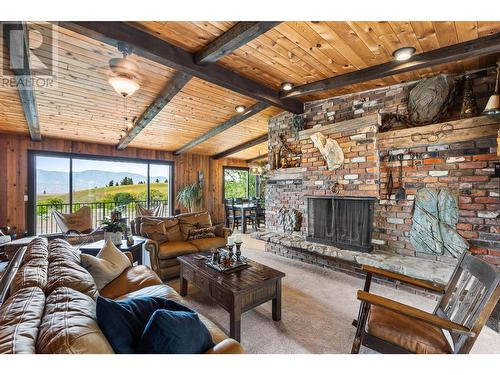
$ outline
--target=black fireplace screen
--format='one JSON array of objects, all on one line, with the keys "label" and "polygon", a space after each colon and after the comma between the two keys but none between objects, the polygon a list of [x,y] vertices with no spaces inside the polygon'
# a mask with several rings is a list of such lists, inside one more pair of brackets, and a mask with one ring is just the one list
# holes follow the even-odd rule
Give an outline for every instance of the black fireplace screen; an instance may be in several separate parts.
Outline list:
[{"label": "black fireplace screen", "polygon": [[310,197],[308,200],[308,240],[321,243],[334,245],[340,248],[345,249],[367,252],[371,251],[372,247],[371,242],[373,223],[373,211],[375,198],[367,197],[327,197],[323,198]]}]

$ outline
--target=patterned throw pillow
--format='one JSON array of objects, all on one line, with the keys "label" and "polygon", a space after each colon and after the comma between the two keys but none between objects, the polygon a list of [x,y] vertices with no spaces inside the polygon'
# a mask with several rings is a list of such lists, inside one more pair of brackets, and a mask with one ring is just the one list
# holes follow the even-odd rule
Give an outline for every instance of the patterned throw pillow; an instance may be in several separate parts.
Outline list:
[{"label": "patterned throw pillow", "polygon": [[166,232],[165,224],[162,220],[158,219],[147,218],[143,217],[140,230],[142,235],[155,241],[160,244],[168,240],[168,236]]},{"label": "patterned throw pillow", "polygon": [[188,240],[193,240],[205,238],[211,238],[215,237],[215,226],[210,227],[195,229],[191,229],[188,236]]},{"label": "patterned throw pillow", "polygon": [[179,220],[179,224],[184,240],[188,239],[190,231],[194,229],[205,228],[211,227],[212,225],[210,214],[205,211],[203,212],[177,215],[177,219]]}]

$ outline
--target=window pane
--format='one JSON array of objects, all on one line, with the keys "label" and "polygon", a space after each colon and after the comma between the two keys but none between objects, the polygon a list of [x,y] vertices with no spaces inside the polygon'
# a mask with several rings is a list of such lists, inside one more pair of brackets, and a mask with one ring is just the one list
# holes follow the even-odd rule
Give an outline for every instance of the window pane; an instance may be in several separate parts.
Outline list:
[{"label": "window pane", "polygon": [[35,210],[35,230],[37,235],[43,234],[56,233],[60,231],[52,217],[51,211],[55,209],[64,213],[70,213],[69,196],[69,182],[70,158],[57,157],[36,156],[35,165],[36,165]]},{"label": "window pane", "polygon": [[255,175],[250,175],[249,178],[249,197],[257,198],[257,176]]},{"label": "window pane", "polygon": [[[170,165],[160,164],[150,164],[150,191],[151,207],[155,207],[162,203],[166,210],[168,210],[169,203],[170,169]],[[168,211],[164,211],[163,214],[168,215]]]},{"label": "window pane", "polygon": [[248,170],[225,168],[224,171],[224,192],[225,198],[244,198],[248,197],[248,182],[249,174]]},{"label": "window pane", "polygon": [[95,227],[99,226],[104,217],[109,215],[110,211],[116,207],[122,207],[124,216],[130,220],[135,217],[135,205],[139,203],[146,207],[147,203],[147,164],[104,160],[94,160],[73,158],[73,211],[77,210],[83,205],[91,206],[92,212],[92,219]]}]

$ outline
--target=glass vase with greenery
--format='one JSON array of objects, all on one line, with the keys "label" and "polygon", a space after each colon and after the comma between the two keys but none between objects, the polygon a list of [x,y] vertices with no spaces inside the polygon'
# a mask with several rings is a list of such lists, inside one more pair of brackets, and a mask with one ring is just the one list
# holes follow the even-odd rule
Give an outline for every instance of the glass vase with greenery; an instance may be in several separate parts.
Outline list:
[{"label": "glass vase with greenery", "polygon": [[177,200],[180,205],[186,208],[191,212],[193,212],[199,208],[203,195],[203,191],[201,186],[197,182],[192,184],[188,184],[181,188],[177,194]]}]

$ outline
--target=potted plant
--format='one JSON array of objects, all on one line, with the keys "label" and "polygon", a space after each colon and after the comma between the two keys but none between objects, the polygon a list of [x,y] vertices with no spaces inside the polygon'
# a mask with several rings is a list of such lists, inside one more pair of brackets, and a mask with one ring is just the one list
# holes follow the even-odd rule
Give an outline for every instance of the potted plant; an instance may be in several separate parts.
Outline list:
[{"label": "potted plant", "polygon": [[203,193],[202,188],[199,183],[195,183],[189,184],[181,188],[177,195],[177,199],[178,203],[189,210],[189,212],[194,212],[199,206],[202,199]]},{"label": "potted plant", "polygon": [[115,208],[110,214],[110,216],[105,218],[102,222],[101,227],[104,233],[104,239],[106,242],[109,238],[116,246],[121,245],[121,241],[124,233],[126,229],[126,225],[121,220],[121,211],[119,208]]}]

